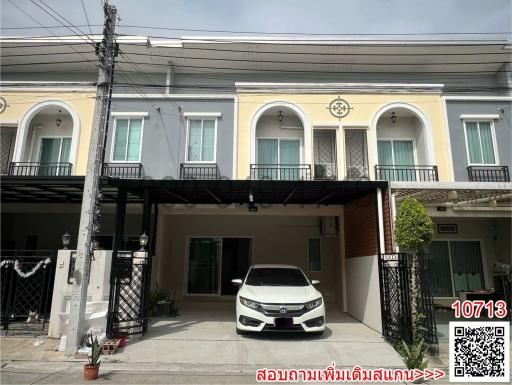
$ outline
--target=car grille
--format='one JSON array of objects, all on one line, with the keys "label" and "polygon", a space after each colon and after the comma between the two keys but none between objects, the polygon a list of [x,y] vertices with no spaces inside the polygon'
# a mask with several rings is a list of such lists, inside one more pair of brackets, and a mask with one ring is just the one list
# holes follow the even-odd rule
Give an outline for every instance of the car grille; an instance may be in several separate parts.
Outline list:
[{"label": "car grille", "polygon": [[[298,317],[304,315],[308,311],[305,306],[305,304],[260,304],[260,311],[264,314],[271,317],[278,317],[282,316],[291,317]],[[282,309],[287,309],[284,313]]]}]

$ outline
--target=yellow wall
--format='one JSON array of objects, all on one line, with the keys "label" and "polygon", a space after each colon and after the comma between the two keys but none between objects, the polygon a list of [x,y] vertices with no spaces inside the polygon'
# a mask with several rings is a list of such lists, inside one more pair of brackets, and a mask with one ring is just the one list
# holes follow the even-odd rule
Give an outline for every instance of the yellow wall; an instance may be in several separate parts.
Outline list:
[{"label": "yellow wall", "polygon": [[27,111],[32,107],[39,103],[46,101],[58,101],[66,103],[76,112],[79,117],[80,123],[80,135],[78,145],[78,151],[76,161],[74,166],[75,170],[75,175],[85,175],[92,124],[95,102],[95,93],[89,92],[59,92],[53,91],[43,92],[39,91],[29,92],[22,92],[18,91],[14,92],[0,90],[0,94],[7,102],[8,107],[0,116],[0,125],[5,124],[13,128],[12,123],[19,124]]},{"label": "yellow wall", "polygon": [[[250,131],[252,118],[259,108],[268,103],[282,101],[294,104],[304,111],[308,118],[312,127],[330,124],[337,126],[365,125],[370,128],[374,117],[381,108],[390,103],[405,103],[413,106],[422,111],[430,123],[433,133],[433,144],[435,152],[435,158],[439,171],[439,181],[447,181],[451,180],[448,158],[449,149],[445,139],[447,135],[447,129],[444,118],[444,102],[439,94],[432,93],[412,94],[386,94],[382,93],[370,94],[300,94],[240,93],[238,101],[238,152],[237,175],[238,179],[246,179],[249,175],[250,153]],[[348,116],[339,120],[331,115],[327,108],[330,102],[339,96],[345,100],[353,107]],[[374,145],[373,140],[368,140],[369,166],[373,168],[373,157]]]}]

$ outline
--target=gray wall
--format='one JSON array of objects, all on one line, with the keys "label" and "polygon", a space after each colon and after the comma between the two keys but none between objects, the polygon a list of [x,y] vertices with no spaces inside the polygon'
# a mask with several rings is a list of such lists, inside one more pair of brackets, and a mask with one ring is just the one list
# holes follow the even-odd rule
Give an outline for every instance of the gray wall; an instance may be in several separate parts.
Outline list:
[{"label": "gray wall", "polygon": [[500,119],[494,120],[494,124],[500,165],[512,167],[512,103],[506,101],[502,102],[484,101],[447,101],[447,109],[454,170],[454,176],[456,181],[468,181],[467,171],[468,161],[464,131],[464,126],[463,122],[460,118],[460,114],[500,114]]},{"label": "gray wall", "polygon": [[[124,99],[114,99],[112,106],[112,112],[148,112],[149,116],[144,119],[141,159],[143,165],[145,177],[157,179],[168,178],[179,178],[180,163],[185,163],[187,124],[187,119],[183,117],[180,118],[177,105],[181,107],[182,113],[193,112],[199,112],[204,113],[217,112],[222,114],[217,123],[217,136],[216,159],[222,176],[232,179],[233,175],[234,108],[233,99],[220,100],[198,99],[172,99],[156,99],[150,100],[141,98],[136,100]],[[109,161],[110,157],[113,129],[111,124],[109,134],[105,159]],[[156,106],[160,107],[160,112],[156,111]]]}]

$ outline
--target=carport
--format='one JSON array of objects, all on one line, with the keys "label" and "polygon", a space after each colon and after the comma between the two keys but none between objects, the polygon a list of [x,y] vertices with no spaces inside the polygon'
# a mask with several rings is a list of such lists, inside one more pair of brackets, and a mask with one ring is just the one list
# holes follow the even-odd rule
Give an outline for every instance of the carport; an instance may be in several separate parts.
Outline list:
[{"label": "carport", "polygon": [[310,336],[302,334],[278,333],[271,333],[260,335],[237,335],[234,330],[234,310],[231,303],[189,303],[180,308],[180,315],[175,318],[156,318],[151,320],[147,333],[142,339],[129,341],[126,347],[115,355],[116,360],[124,362],[164,363],[172,365],[188,365],[217,366],[242,371],[265,367],[300,368],[326,367],[334,361],[338,367],[351,367],[357,365],[364,367],[402,367],[403,363],[394,349],[375,331],[334,307],[327,309],[327,329],[323,336]]}]

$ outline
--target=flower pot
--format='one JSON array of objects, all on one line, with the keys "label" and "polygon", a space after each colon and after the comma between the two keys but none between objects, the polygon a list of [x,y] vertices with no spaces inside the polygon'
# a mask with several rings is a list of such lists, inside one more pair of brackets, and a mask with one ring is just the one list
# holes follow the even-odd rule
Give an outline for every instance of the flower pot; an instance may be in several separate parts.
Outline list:
[{"label": "flower pot", "polygon": [[85,365],[84,366],[84,378],[86,381],[95,380],[98,378],[98,375],[100,364],[95,365],[87,364]]},{"label": "flower pot", "polygon": [[119,348],[121,348],[125,347],[127,339],[128,339],[128,335],[126,334],[121,334],[118,336],[119,340]]}]

